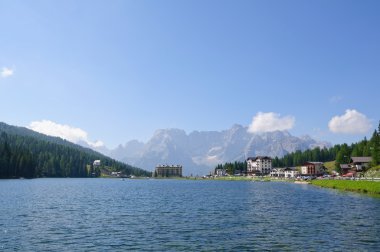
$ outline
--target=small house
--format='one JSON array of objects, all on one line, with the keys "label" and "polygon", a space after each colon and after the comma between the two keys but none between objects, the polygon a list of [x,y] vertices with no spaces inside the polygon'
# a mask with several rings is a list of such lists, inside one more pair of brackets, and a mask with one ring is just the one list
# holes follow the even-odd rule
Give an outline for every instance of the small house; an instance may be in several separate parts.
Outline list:
[{"label": "small house", "polygon": [[353,170],[360,171],[364,170],[368,167],[372,160],[372,158],[370,157],[351,157],[350,164],[350,165]]},{"label": "small house", "polygon": [[226,169],[216,169],[215,172],[215,176],[226,176],[227,174],[227,173]]},{"label": "small house", "polygon": [[271,178],[272,177],[283,178],[285,177],[285,168],[273,168],[270,173]]},{"label": "small house", "polygon": [[341,173],[344,174],[350,173],[348,172],[351,170],[351,166],[348,164],[340,164]]},{"label": "small house", "polygon": [[284,169],[284,174],[285,178],[296,178],[299,174],[298,170],[294,167],[288,167]]},{"label": "small house", "polygon": [[271,177],[286,178],[293,178],[297,177],[299,173],[296,169],[295,167],[288,167],[284,168],[273,168],[271,172],[270,171],[270,175]]},{"label": "small house", "polygon": [[93,165],[94,166],[100,166],[101,164],[101,160],[94,160]]}]

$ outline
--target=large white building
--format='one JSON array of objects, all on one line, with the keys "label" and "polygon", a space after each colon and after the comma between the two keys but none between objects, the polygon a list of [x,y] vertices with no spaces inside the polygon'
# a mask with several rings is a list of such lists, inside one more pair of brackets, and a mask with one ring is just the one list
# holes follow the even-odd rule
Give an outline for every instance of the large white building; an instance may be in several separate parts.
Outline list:
[{"label": "large white building", "polygon": [[256,157],[249,157],[247,160],[247,175],[254,175],[252,174],[259,175],[265,175],[270,173],[272,169],[272,160],[270,157],[266,156],[258,156]]}]

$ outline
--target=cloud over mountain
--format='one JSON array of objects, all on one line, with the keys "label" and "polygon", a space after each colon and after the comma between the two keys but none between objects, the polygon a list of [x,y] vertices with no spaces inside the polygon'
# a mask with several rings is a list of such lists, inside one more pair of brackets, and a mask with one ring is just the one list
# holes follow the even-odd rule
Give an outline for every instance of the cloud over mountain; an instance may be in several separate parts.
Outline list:
[{"label": "cloud over mountain", "polygon": [[331,132],[335,133],[352,134],[361,134],[368,133],[368,132],[372,127],[371,121],[363,114],[354,109],[350,110],[351,109],[347,109],[343,115],[339,116],[334,116],[330,121],[328,125],[329,128]]},{"label": "cloud over mountain", "polygon": [[74,127],[67,125],[59,124],[49,120],[43,120],[39,121],[34,121],[29,124],[28,128],[37,132],[52,136],[60,137],[69,141],[76,143],[84,142],[90,146],[94,148],[100,147],[104,145],[102,141],[97,141],[93,142],[88,139],[88,133],[82,129]]},{"label": "cloud over mountain", "polygon": [[281,115],[276,113],[270,112],[268,113],[258,112],[253,118],[252,122],[248,128],[248,132],[253,133],[261,133],[266,132],[283,131],[288,130],[293,128],[295,123],[295,119],[294,117],[289,115],[287,116],[281,117]]}]

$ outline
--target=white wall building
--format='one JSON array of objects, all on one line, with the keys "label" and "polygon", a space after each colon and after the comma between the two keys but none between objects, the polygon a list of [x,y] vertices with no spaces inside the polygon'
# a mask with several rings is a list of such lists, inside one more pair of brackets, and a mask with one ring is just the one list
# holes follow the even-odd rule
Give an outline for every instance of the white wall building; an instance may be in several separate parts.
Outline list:
[{"label": "white wall building", "polygon": [[101,160],[94,160],[93,165],[94,166],[100,166],[101,164]]},{"label": "white wall building", "polygon": [[256,157],[249,157],[247,160],[247,174],[250,175],[256,174],[259,175],[269,174],[271,172],[272,168],[272,160],[270,157],[264,156],[258,156]]},{"label": "white wall building", "polygon": [[296,171],[298,170],[294,167],[288,167],[290,168],[286,168],[284,171],[285,178],[295,178],[299,175],[299,171]]},{"label": "white wall building", "polygon": [[270,173],[270,176],[273,177],[277,177],[281,178],[285,177],[285,168],[273,168]]},{"label": "white wall building", "polygon": [[289,167],[285,168],[273,168],[270,173],[271,178],[272,177],[285,178],[294,178],[298,176],[299,174],[295,167]]},{"label": "white wall building", "polygon": [[226,169],[216,169],[215,171],[215,175],[218,176],[226,176],[227,174],[227,173]]}]

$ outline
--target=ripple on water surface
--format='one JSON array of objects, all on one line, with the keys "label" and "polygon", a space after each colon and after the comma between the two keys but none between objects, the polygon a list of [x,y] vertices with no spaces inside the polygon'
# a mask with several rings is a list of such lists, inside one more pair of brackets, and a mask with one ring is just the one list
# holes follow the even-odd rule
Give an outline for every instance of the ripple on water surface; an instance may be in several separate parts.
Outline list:
[{"label": "ripple on water surface", "polygon": [[102,251],[149,250],[153,251],[226,250],[238,251],[257,250],[293,251],[298,250],[339,251],[346,250],[373,251],[380,250],[379,236],[380,232],[380,199],[317,188],[309,185],[297,185],[289,183],[269,183],[233,181],[142,180],[92,179],[36,179],[32,180],[6,180],[0,181],[0,250],[64,251],[93,250]]}]

